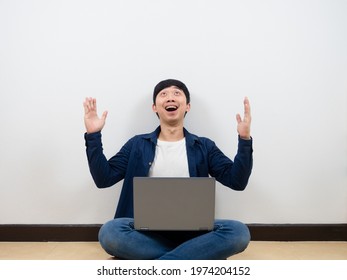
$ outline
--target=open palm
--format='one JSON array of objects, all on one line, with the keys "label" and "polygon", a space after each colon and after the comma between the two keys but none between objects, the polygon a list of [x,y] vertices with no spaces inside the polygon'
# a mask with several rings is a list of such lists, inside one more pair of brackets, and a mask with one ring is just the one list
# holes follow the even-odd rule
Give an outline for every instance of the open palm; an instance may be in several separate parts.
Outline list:
[{"label": "open palm", "polygon": [[85,113],[84,116],[85,128],[86,126],[87,133],[92,133],[97,132],[102,130],[105,124],[106,119],[107,115],[107,111],[104,111],[100,119],[97,113],[97,111],[96,98],[86,98],[83,104]]},{"label": "open palm", "polygon": [[250,133],[251,119],[251,115],[250,104],[248,99],[247,96],[244,100],[244,115],[243,120],[240,115],[241,114],[237,114],[236,118],[238,123],[237,129],[238,133],[242,139],[244,139],[248,140],[251,138]]}]

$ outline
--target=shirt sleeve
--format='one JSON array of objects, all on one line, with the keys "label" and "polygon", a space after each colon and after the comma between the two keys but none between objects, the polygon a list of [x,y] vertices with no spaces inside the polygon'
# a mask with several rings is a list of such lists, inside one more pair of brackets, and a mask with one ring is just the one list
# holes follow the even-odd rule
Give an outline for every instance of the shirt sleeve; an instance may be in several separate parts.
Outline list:
[{"label": "shirt sleeve", "polygon": [[249,140],[244,140],[239,137],[238,142],[238,150],[233,162],[229,157],[228,157],[223,154],[220,149],[216,146],[214,142],[210,143],[209,152],[209,165],[210,175],[216,178],[216,180],[224,185],[229,187],[235,190],[244,190],[248,183],[249,178],[251,174],[253,165],[253,150],[252,145],[253,139]]},{"label": "shirt sleeve", "polygon": [[115,184],[124,178],[127,165],[128,161],[129,147],[130,143],[128,143],[122,147],[122,149],[114,156],[108,160],[105,156],[103,152],[103,148],[101,139],[102,137],[101,132],[97,132],[84,135],[89,168],[94,181],[98,188],[104,188],[109,187]]}]

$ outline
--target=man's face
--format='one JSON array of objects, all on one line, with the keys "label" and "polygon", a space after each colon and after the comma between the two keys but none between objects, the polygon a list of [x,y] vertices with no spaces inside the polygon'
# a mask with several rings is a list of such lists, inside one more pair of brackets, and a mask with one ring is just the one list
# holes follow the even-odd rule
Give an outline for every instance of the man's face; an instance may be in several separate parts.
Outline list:
[{"label": "man's face", "polygon": [[156,97],[155,103],[152,107],[153,111],[159,115],[160,120],[166,122],[171,123],[179,121],[183,121],[185,115],[190,109],[190,104],[187,104],[187,100],[185,95],[183,91],[177,87],[171,86],[160,91]]}]

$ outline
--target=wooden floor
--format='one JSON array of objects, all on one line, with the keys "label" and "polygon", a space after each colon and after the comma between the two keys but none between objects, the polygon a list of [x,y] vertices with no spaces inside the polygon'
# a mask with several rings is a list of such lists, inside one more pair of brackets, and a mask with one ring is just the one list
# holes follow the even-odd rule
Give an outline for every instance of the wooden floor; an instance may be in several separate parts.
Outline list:
[{"label": "wooden floor", "polygon": [[[246,251],[242,253],[228,258],[231,260],[347,260],[347,242],[266,242],[252,241]],[[98,242],[0,242],[0,260],[103,260],[114,259],[102,250]]]}]

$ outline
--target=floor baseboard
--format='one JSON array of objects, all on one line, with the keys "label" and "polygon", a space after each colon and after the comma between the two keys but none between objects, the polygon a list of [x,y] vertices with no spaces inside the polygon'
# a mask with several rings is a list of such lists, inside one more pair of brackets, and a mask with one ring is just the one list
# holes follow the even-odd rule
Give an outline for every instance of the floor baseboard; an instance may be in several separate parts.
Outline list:
[{"label": "floor baseboard", "polygon": [[50,224],[17,224],[15,225],[0,225],[0,241],[33,242],[43,242],[48,241],[67,242],[90,241],[98,241],[98,232],[101,226],[102,225],[96,224],[67,224],[69,225],[61,224],[56,225]]},{"label": "floor baseboard", "polygon": [[253,241],[347,241],[347,224],[248,224],[251,234]]},{"label": "floor baseboard", "polygon": [[[94,241],[98,241],[98,232],[101,226],[100,224],[72,224],[67,225],[35,224],[31,225],[23,224],[18,224],[12,225],[8,224],[4,224],[0,226],[0,242],[45,242],[49,241],[62,242],[71,242]],[[347,224],[248,224],[252,237],[252,241],[347,241]]]}]

